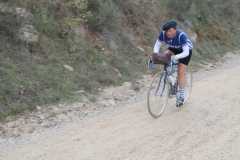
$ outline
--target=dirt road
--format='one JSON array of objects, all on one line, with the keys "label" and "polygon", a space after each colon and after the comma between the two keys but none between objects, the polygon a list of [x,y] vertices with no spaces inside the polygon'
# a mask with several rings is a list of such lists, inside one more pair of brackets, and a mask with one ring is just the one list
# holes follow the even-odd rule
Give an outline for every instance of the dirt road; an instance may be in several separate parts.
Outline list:
[{"label": "dirt road", "polygon": [[5,149],[0,155],[0,159],[7,160],[22,159],[42,159],[46,160],[51,159],[62,159],[91,160],[102,159],[106,160],[121,159],[129,159],[166,160],[171,159],[194,160],[210,159],[233,160],[240,160],[240,86],[239,82],[240,74],[240,65],[230,69],[225,70],[218,74],[203,79],[193,83],[193,91],[189,100],[182,108],[175,107],[175,100],[170,100],[166,110],[160,118],[155,119],[150,116],[147,110],[146,103],[146,93],[140,96],[138,100],[121,107],[121,106],[100,115],[91,117],[80,123],[71,125],[67,127],[37,139],[33,137],[29,143],[22,145],[13,144]]}]

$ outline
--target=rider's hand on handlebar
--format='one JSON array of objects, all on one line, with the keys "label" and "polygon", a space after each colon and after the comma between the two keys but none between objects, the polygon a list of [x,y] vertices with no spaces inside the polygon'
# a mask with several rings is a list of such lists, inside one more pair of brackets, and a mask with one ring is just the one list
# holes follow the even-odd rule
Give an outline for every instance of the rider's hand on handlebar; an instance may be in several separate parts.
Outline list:
[{"label": "rider's hand on handlebar", "polygon": [[152,57],[151,56],[148,60],[148,68],[153,69],[156,67],[153,65]]},{"label": "rider's hand on handlebar", "polygon": [[176,56],[171,56],[171,61],[175,63],[176,63],[178,59],[177,58]]}]

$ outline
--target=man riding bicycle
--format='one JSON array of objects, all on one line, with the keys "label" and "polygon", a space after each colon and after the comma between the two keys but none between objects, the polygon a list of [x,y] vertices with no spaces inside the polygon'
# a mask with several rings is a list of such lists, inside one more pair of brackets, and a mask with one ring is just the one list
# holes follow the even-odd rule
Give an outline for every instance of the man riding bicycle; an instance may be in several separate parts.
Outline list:
[{"label": "man riding bicycle", "polygon": [[[186,79],[184,74],[187,67],[190,61],[192,54],[193,46],[192,42],[188,39],[187,35],[181,30],[177,29],[177,22],[173,20],[171,20],[167,22],[162,26],[162,29],[154,46],[153,52],[155,53],[159,53],[161,45],[165,42],[168,46],[168,48],[164,53],[170,52],[172,55],[171,59],[179,60],[178,67],[178,82],[180,94],[180,96],[176,105],[178,107],[182,106],[184,102],[184,90],[186,83]],[[152,58],[150,57],[148,61],[148,67],[151,68],[155,68],[152,63]]]}]

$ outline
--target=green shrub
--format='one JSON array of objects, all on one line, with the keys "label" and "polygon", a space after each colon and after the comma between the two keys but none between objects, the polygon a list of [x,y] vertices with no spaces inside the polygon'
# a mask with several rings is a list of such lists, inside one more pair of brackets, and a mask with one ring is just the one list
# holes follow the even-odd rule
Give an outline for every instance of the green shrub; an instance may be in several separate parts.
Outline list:
[{"label": "green shrub", "polygon": [[122,17],[121,13],[118,8],[112,1],[96,0],[89,0],[88,8],[91,12],[94,15],[89,19],[88,23],[88,27],[93,30],[103,33],[106,30],[111,31],[109,32],[115,31],[121,27],[121,21]]}]

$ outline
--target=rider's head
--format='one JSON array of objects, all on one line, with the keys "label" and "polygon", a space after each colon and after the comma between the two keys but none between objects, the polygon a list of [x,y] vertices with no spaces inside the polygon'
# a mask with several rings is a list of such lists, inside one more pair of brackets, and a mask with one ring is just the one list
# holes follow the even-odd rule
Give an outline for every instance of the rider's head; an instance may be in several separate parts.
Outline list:
[{"label": "rider's head", "polygon": [[167,21],[162,27],[162,30],[166,32],[167,37],[172,39],[174,36],[176,32],[177,26],[177,22],[174,20],[169,20],[171,21]]}]

